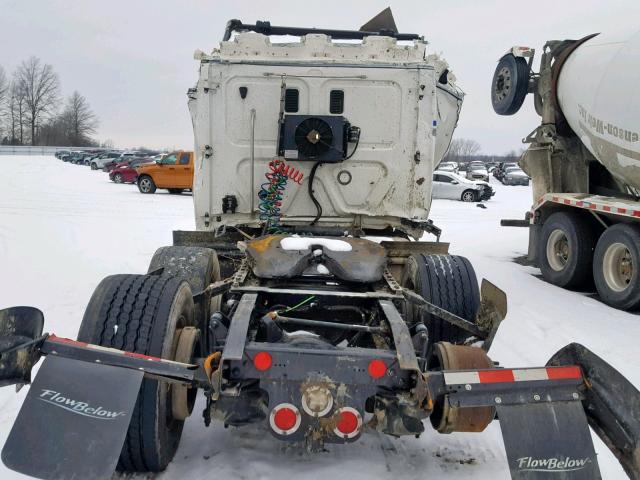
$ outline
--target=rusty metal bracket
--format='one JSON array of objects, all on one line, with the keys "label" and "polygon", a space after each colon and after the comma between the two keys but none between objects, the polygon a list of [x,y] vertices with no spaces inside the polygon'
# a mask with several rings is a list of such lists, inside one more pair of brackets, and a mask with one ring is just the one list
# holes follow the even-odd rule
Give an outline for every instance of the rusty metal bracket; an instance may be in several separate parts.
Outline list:
[{"label": "rusty metal bracket", "polygon": [[427,301],[420,295],[403,287],[402,292],[406,300],[417,305],[429,313],[437,316],[445,321],[450,323],[483,340],[482,350],[488,351],[493,341],[499,327],[502,321],[506,316],[507,312],[507,302],[506,293],[484,278],[481,287],[481,304],[476,317],[475,322],[471,322]]}]

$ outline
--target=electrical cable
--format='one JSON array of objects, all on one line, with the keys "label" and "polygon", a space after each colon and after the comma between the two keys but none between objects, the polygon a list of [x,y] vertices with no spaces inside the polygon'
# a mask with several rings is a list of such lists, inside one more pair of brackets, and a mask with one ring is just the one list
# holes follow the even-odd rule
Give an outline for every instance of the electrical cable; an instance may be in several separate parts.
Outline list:
[{"label": "electrical cable", "polygon": [[346,157],[345,156],[345,160],[347,160],[351,158],[355,153],[357,149],[359,144],[360,136],[358,135],[353,151]]},{"label": "electrical cable", "polygon": [[310,225],[315,225],[321,217],[323,211],[321,205],[317,199],[314,194],[313,188],[313,184],[317,168],[321,165],[321,161],[317,161],[312,168],[309,176],[308,191],[310,197],[316,208],[317,212],[316,216]]}]

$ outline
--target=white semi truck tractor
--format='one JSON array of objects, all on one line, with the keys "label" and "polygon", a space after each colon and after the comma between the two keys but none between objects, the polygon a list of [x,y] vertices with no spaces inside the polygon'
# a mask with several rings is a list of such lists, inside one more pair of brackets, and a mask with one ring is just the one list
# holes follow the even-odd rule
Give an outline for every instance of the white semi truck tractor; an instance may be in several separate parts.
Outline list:
[{"label": "white semi truck tractor", "polygon": [[491,96],[494,110],[501,115],[513,115],[519,110],[527,94],[533,94],[536,111],[542,118],[541,124],[522,141],[530,145],[519,162],[533,180],[533,205],[525,221],[504,220],[502,224],[508,226],[526,226],[530,228],[529,259],[539,267],[546,281],[565,288],[588,288],[594,285],[601,299],[613,307],[628,310],[640,309],[640,112],[640,30],[621,33],[597,34],[578,40],[550,41],[544,45],[539,74],[532,71],[534,49],[515,46],[500,59],[492,81]]}]

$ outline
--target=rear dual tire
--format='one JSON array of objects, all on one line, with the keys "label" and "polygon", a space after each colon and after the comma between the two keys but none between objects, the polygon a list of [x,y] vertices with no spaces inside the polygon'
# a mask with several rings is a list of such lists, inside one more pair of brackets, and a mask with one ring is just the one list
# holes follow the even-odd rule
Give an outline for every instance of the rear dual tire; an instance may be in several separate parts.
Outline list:
[{"label": "rear dual tire", "polygon": [[[170,359],[185,354],[177,352],[182,330],[191,332],[195,322],[195,310],[191,291],[188,282],[181,278],[168,275],[114,275],[105,278],[97,287],[87,307],[78,335],[78,340],[121,350]],[[184,423],[183,417],[176,419],[174,413],[177,409],[173,406],[176,396],[168,383],[144,378],[117,467],[119,471],[142,472],[155,472],[164,470],[173,457],[178,447]],[[187,409],[192,409],[195,398],[194,392],[190,392]]]},{"label": "rear dual tire", "polygon": [[617,224],[606,229],[599,239],[595,249],[593,264],[593,276],[596,288],[602,300],[610,306],[624,310],[636,310],[640,308],[640,226],[633,224]]},{"label": "rear dual tire", "polygon": [[[436,305],[469,321],[474,322],[480,303],[480,295],[476,275],[472,265],[465,257],[452,255],[432,255],[418,254],[408,257],[401,283],[405,287],[420,295],[427,301]],[[434,315],[428,314],[408,302],[406,314],[408,321],[412,323],[423,323],[427,326],[430,343],[444,341],[452,343],[461,343],[468,338],[470,334]]]},{"label": "rear dual tire", "polygon": [[588,286],[592,281],[592,274],[593,256],[596,240],[593,223],[583,216],[570,212],[556,212],[549,216],[543,225],[538,243],[538,250],[537,255],[539,267],[544,278],[552,284],[565,288],[577,288]]}]

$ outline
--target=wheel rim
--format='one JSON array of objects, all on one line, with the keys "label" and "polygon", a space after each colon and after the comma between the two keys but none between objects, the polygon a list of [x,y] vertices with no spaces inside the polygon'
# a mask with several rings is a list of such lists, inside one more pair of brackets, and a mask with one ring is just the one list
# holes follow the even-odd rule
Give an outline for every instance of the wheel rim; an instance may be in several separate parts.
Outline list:
[{"label": "wheel rim", "polygon": [[497,100],[502,101],[508,95],[512,85],[511,73],[507,67],[503,67],[499,72],[496,81],[495,89],[494,94]]},{"label": "wheel rim", "polygon": [[148,179],[144,178],[140,180],[140,187],[142,191],[146,193],[149,192],[151,187],[150,182]]},{"label": "wheel rim", "polygon": [[115,184],[116,183],[121,183],[122,181],[122,176],[120,174],[116,174],[114,177]]},{"label": "wheel rim", "polygon": [[550,267],[555,271],[562,271],[566,266],[571,256],[571,247],[565,232],[559,229],[552,231],[552,232],[547,241],[546,252],[547,260]]},{"label": "wheel rim", "polygon": [[465,192],[463,195],[463,201],[468,202],[474,201],[473,200],[474,196],[473,193],[469,192]]},{"label": "wheel rim", "polygon": [[622,292],[628,287],[632,280],[634,273],[634,267],[632,255],[628,248],[623,243],[614,243],[606,249],[603,259],[603,277],[608,287],[615,292]]}]

